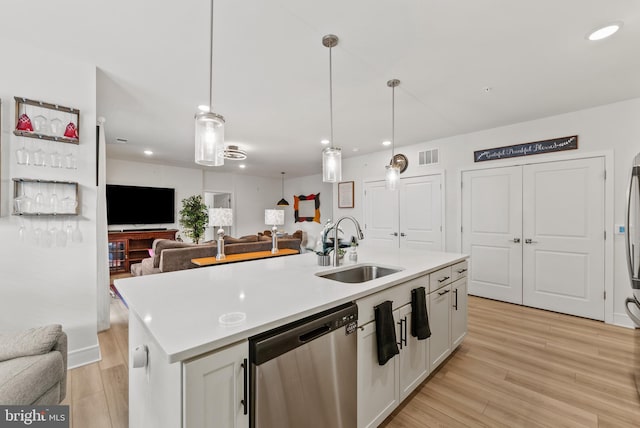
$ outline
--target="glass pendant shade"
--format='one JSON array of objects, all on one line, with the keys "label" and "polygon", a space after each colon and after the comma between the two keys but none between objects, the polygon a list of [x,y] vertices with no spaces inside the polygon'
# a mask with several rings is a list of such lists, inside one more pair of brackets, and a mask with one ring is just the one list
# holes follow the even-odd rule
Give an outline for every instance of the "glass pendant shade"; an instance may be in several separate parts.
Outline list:
[{"label": "glass pendant shade", "polygon": [[337,147],[328,147],[323,150],[322,155],[323,182],[329,182],[336,183],[342,181],[341,154],[341,149]]},{"label": "glass pendant shade", "polygon": [[195,117],[195,163],[207,166],[220,166],[224,165],[224,129],[225,121],[223,117],[211,112],[198,112]]},{"label": "glass pendant shade", "polygon": [[394,165],[395,164],[391,164],[386,166],[385,186],[387,190],[396,190],[397,186],[400,176],[400,168]]}]

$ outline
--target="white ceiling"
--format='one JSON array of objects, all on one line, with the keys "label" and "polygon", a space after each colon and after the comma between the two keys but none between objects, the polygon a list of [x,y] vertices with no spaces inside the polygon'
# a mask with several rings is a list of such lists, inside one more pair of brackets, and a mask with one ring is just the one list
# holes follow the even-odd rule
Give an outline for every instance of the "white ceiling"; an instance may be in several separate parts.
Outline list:
[{"label": "white ceiling", "polygon": [[[380,142],[391,137],[391,91],[385,81],[396,77],[402,82],[396,91],[396,146],[401,146],[562,113],[640,96],[640,2],[636,0],[468,0],[464,1],[420,0],[215,0],[214,111],[226,117],[226,142],[236,143],[249,153],[246,170],[239,170],[236,162],[227,161],[218,171],[277,177],[284,170],[289,178],[321,172],[320,140],[329,136],[328,49],[321,45],[322,36],[332,32],[341,40],[333,52],[335,142],[347,157],[383,149]],[[97,113],[107,119],[108,157],[158,162],[193,167],[194,115],[198,104],[208,104],[209,1],[108,0],[103,2],[34,0],[25,2],[15,0],[0,6],[3,15],[1,34],[97,64]],[[610,39],[591,43],[584,38],[588,31],[612,21],[624,21],[623,29]],[[150,159],[141,153],[146,148],[156,153]],[[117,137],[129,139],[127,144],[113,144]],[[27,12],[29,17],[26,31],[23,17]]]}]

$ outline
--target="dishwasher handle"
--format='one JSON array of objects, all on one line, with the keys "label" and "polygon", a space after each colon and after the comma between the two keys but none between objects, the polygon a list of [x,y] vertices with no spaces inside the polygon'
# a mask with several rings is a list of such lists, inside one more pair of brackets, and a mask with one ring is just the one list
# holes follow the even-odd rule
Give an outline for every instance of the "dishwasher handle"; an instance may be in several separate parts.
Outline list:
[{"label": "dishwasher handle", "polygon": [[302,344],[310,341],[329,332],[331,329],[330,325],[326,324],[325,325],[305,333],[299,336],[299,342]]}]

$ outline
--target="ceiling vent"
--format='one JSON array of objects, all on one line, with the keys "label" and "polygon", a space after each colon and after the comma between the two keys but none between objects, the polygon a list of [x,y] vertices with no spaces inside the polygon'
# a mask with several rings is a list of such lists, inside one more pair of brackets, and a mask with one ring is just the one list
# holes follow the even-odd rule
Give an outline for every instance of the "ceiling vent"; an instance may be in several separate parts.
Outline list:
[{"label": "ceiling vent", "polygon": [[417,163],[421,166],[430,165],[439,163],[439,149],[435,148],[436,149],[431,149],[418,152],[418,158],[419,162]]}]

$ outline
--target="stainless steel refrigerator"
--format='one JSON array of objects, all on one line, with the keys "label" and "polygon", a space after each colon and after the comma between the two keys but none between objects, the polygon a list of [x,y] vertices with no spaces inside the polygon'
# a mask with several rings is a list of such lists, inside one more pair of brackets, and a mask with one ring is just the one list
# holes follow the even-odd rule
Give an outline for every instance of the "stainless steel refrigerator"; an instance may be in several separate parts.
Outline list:
[{"label": "stainless steel refrigerator", "polygon": [[629,184],[626,217],[626,245],[627,261],[631,282],[633,296],[626,299],[625,304],[625,308],[628,315],[640,329],[640,225],[640,153],[634,157]]}]

